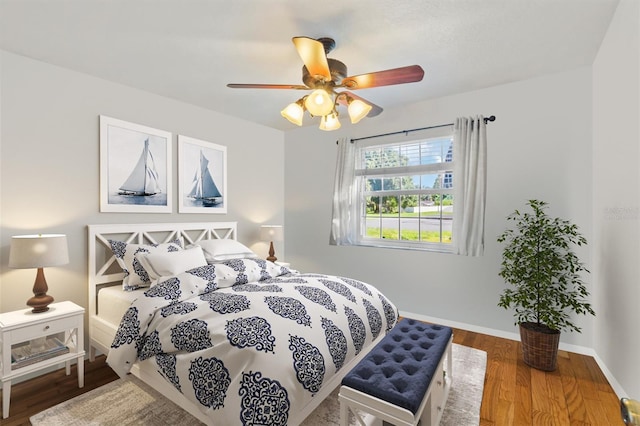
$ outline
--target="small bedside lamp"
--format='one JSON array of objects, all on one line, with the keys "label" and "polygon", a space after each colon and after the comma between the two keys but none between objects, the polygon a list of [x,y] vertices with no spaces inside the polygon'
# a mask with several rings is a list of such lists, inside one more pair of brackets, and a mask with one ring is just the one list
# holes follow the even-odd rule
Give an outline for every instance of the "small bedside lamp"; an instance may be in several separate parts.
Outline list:
[{"label": "small bedside lamp", "polygon": [[265,259],[272,262],[277,261],[273,244],[273,241],[283,241],[283,226],[279,225],[261,225],[261,240],[270,240],[269,256]]},{"label": "small bedside lamp", "polygon": [[43,267],[63,265],[69,263],[67,240],[66,235],[58,234],[41,234],[33,235],[13,236],[11,241],[9,263],[10,268],[26,269],[37,268],[37,272],[33,290],[34,296],[27,301],[27,305],[33,308],[32,312],[37,313],[48,311],[48,305],[54,301],[53,297],[46,294],[48,287],[44,276]]}]

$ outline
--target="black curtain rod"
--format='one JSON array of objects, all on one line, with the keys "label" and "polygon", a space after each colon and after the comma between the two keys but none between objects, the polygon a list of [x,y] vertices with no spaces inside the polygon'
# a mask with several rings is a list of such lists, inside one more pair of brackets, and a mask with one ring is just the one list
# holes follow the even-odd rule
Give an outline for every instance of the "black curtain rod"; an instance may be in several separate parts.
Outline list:
[{"label": "black curtain rod", "polygon": [[[455,123],[450,123],[448,124],[444,124],[406,130],[387,133],[358,138],[352,139],[351,140],[352,143],[356,141],[369,139],[374,138],[399,134],[406,134],[410,132],[425,130],[444,127],[453,126]],[[492,115],[484,118],[484,123],[492,122],[496,120],[496,116]]]}]

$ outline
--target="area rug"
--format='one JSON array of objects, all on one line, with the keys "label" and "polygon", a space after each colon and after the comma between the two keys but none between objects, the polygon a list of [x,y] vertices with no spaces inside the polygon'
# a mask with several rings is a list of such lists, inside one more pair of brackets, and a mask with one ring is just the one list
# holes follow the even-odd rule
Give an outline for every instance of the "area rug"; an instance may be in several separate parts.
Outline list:
[{"label": "area rug", "polygon": [[453,344],[453,363],[454,377],[440,426],[477,426],[480,422],[480,409],[483,395],[487,358],[487,352],[460,345]]},{"label": "area rug", "polygon": [[[201,424],[198,420],[166,399],[153,389],[133,376],[115,381],[46,410],[30,418],[31,424],[35,426],[126,426],[130,425],[153,426],[159,425],[190,426]],[[454,378],[441,423],[442,426],[475,426],[479,424],[479,414],[483,391],[486,366],[486,352],[454,344],[453,349],[453,360]],[[336,390],[303,422],[303,426],[330,426],[339,425],[339,404]]]}]

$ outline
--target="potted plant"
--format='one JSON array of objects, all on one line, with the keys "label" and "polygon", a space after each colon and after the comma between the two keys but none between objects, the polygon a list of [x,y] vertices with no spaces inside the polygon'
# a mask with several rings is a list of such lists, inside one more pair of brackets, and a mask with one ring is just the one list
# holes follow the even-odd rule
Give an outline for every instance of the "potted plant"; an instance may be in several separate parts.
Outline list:
[{"label": "potted plant", "polygon": [[525,363],[535,368],[546,371],[552,371],[556,369],[558,347],[561,331],[572,331],[581,332],[580,328],[574,324],[572,314],[596,315],[591,306],[586,300],[589,294],[582,280],[582,274],[589,272],[573,251],[573,247],[587,244],[586,239],[580,234],[576,225],[562,219],[549,217],[546,212],[547,202],[530,199],[527,204],[533,212],[521,212],[517,210],[506,218],[514,226],[504,231],[498,238],[498,242],[506,244],[503,250],[501,268],[499,274],[513,288],[506,288],[500,296],[498,307],[514,309],[516,323],[519,327]]}]

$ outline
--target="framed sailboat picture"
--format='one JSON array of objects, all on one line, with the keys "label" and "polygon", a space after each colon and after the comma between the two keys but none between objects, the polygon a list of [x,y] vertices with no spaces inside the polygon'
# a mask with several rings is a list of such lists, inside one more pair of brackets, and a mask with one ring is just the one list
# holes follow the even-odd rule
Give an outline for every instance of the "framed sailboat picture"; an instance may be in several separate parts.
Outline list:
[{"label": "framed sailboat picture", "polygon": [[100,212],[171,213],[173,194],[172,190],[171,159],[172,133],[100,115]]},{"label": "framed sailboat picture", "polygon": [[178,135],[179,165],[179,213],[227,213],[227,147],[181,135]]}]

